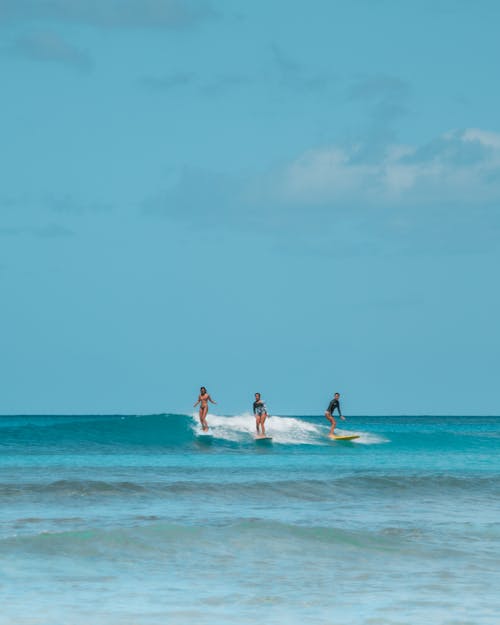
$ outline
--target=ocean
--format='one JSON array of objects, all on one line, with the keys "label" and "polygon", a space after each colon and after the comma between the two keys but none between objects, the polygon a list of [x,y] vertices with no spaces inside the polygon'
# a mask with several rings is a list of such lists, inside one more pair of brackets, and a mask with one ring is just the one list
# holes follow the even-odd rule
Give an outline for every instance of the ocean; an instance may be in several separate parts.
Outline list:
[{"label": "ocean", "polygon": [[354,417],[339,423],[338,432],[360,434],[354,441],[329,441],[324,417],[270,417],[266,424],[273,443],[255,443],[252,415],[208,416],[213,440],[200,437],[196,416],[166,414],[133,416],[0,416],[0,625],[219,625],[223,624],[382,625],[497,625],[500,621],[500,417]]}]

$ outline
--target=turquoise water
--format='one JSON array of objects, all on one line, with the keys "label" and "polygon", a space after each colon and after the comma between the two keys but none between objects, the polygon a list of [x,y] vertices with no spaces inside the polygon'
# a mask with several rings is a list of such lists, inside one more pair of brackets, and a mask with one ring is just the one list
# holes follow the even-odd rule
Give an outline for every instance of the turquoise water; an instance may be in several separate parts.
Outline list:
[{"label": "turquoise water", "polygon": [[4,625],[119,625],[281,623],[389,625],[394,624],[490,625],[500,622],[500,521],[500,417],[354,417],[340,424],[341,432],[361,434],[354,442],[329,442],[324,418],[272,417],[267,421],[273,444],[255,444],[252,416],[208,416],[214,440],[200,438],[195,418],[187,415],[144,416],[51,417],[0,417],[0,623]]}]

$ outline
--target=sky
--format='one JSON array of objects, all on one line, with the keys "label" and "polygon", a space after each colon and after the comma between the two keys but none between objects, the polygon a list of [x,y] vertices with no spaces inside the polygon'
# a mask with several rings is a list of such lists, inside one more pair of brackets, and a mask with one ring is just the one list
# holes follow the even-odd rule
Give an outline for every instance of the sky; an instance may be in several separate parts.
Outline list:
[{"label": "sky", "polygon": [[249,412],[255,391],[261,392],[272,414],[322,415],[334,391],[341,392],[345,415],[499,415],[500,353],[500,155],[499,4],[492,0],[308,0],[205,0],[0,0],[0,414],[105,414],[191,413],[201,385],[208,387],[220,415]]}]

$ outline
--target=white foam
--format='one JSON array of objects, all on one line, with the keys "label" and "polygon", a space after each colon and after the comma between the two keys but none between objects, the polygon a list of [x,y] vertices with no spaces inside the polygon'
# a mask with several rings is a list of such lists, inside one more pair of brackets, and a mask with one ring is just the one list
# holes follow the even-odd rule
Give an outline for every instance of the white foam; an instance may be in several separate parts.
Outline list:
[{"label": "white foam", "polygon": [[[308,444],[315,445],[323,443],[324,429],[321,425],[308,422],[292,417],[271,416],[265,421],[266,434],[272,437],[274,442],[284,444]],[[248,412],[240,415],[226,416],[207,414],[207,420],[211,433],[216,437],[235,442],[244,442],[254,437],[256,433],[254,416]],[[197,413],[193,413],[193,430],[197,433],[201,430]]]},{"label": "white foam", "polygon": [[366,432],[364,433],[360,433],[361,435],[359,439],[357,439],[358,443],[367,445],[389,443],[390,440],[382,436],[371,433]]},{"label": "white foam", "polygon": [[[277,444],[325,445],[329,444],[328,436],[328,429],[319,418],[317,424],[294,417],[269,416],[266,421],[265,426],[267,435],[272,437]],[[232,416],[217,415],[210,413],[206,416],[209,427],[209,433],[218,438],[233,442],[247,442],[256,436],[255,419],[250,412]],[[359,435],[352,442],[358,444],[371,445],[391,442],[388,439],[370,432],[354,431],[336,428],[336,434],[345,436],[352,435]],[[199,421],[198,413],[194,411],[191,415],[193,419],[192,430],[196,435],[203,434]]]}]

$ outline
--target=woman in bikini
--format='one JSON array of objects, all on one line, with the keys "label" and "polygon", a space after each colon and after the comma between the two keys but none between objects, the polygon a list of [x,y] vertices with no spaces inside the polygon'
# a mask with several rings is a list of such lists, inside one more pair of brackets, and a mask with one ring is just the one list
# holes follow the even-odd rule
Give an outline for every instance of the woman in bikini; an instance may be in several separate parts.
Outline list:
[{"label": "woman in bikini", "polygon": [[200,422],[203,431],[208,431],[208,425],[206,421],[208,410],[208,401],[216,405],[216,402],[212,400],[205,387],[201,387],[199,396],[197,401],[194,405],[195,408],[200,403],[199,416]]}]

